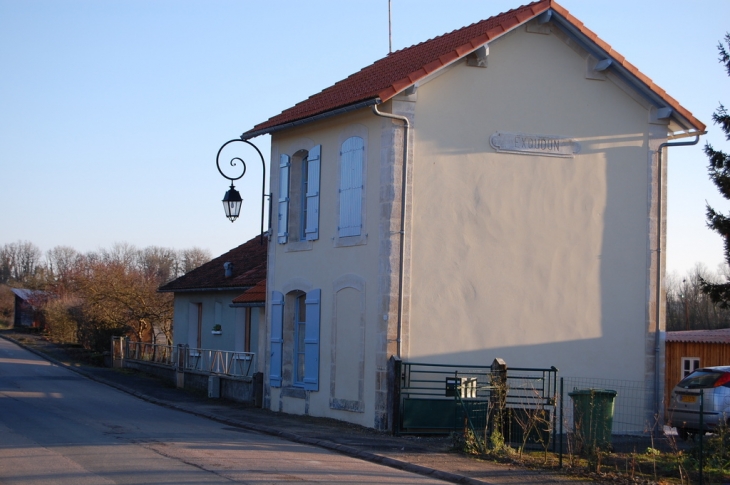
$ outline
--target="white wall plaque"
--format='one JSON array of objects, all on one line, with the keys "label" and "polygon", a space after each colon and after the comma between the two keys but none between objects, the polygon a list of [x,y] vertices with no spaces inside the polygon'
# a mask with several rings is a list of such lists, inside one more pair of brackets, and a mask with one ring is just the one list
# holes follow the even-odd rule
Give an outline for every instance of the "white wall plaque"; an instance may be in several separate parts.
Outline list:
[{"label": "white wall plaque", "polygon": [[580,143],[572,139],[554,136],[532,134],[495,132],[490,138],[490,144],[496,151],[533,155],[563,157],[573,157],[573,155],[580,152]]}]

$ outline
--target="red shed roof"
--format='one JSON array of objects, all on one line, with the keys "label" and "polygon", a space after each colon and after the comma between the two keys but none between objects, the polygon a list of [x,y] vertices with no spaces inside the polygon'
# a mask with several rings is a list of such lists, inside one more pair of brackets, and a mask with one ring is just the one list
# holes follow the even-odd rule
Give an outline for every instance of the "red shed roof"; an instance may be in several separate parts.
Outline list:
[{"label": "red shed roof", "polygon": [[[260,236],[256,237],[176,279],[160,287],[158,291],[165,292],[188,291],[199,291],[229,289],[249,289],[266,277],[267,245],[260,243]],[[225,277],[224,262],[232,263],[232,273],[230,277]]]},{"label": "red shed roof", "polygon": [[730,329],[726,328],[725,329],[703,330],[677,331],[671,331],[666,333],[666,342],[672,342],[697,343],[707,343],[730,344]]},{"label": "red shed roof", "polygon": [[256,285],[243,293],[232,300],[232,304],[251,303],[261,303],[266,301],[266,280],[264,279],[256,284]]},{"label": "red shed roof", "polygon": [[465,56],[486,44],[550,9],[562,17],[574,28],[610,56],[613,61],[622,67],[642,83],[652,92],[683,117],[698,131],[703,131],[705,126],[663,90],[605,42],[600,39],[581,22],[553,0],[541,0],[514,9],[418,44],[392,53],[264,122],[258,124],[241,136],[246,139],[273,131],[279,127],[337,110],[354,106],[369,101],[373,104],[387,101],[425,77]]}]

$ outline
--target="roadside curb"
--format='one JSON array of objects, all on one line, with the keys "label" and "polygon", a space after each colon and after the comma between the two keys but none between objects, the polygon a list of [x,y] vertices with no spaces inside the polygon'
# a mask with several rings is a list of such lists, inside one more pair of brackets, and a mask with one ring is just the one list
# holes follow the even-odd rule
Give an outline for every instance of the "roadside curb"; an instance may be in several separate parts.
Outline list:
[{"label": "roadside curb", "polygon": [[476,485],[493,485],[489,482],[475,479],[462,475],[451,473],[377,454],[322,439],[317,439],[304,436],[263,425],[258,425],[233,419],[225,418],[206,412],[199,411],[191,408],[155,398],[125,386],[95,375],[80,367],[75,367],[54,358],[40,351],[25,345],[13,338],[0,334],[0,337],[58,366],[63,367],[91,380],[106,385],[150,403],[173,409],[228,425],[277,437],[290,441],[315,446],[374,463],[412,473],[457,484]]}]

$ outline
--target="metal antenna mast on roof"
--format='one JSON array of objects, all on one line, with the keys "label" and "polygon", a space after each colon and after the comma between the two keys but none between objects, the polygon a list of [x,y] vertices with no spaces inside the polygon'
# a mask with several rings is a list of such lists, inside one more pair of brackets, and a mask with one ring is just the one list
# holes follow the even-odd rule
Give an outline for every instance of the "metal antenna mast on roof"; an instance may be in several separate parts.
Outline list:
[{"label": "metal antenna mast on roof", "polygon": [[389,54],[393,53],[392,52],[392,30],[391,9],[391,4],[392,0],[388,0],[388,7],[389,27]]}]

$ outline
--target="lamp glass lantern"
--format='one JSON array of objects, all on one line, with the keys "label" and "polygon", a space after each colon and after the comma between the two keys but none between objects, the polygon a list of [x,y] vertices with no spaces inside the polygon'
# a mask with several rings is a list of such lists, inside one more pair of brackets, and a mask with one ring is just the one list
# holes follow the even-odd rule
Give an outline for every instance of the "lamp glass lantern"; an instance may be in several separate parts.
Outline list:
[{"label": "lamp glass lantern", "polygon": [[241,207],[243,201],[239,192],[234,187],[233,183],[231,183],[230,189],[226,192],[222,201],[226,217],[233,223],[239,216]]}]

